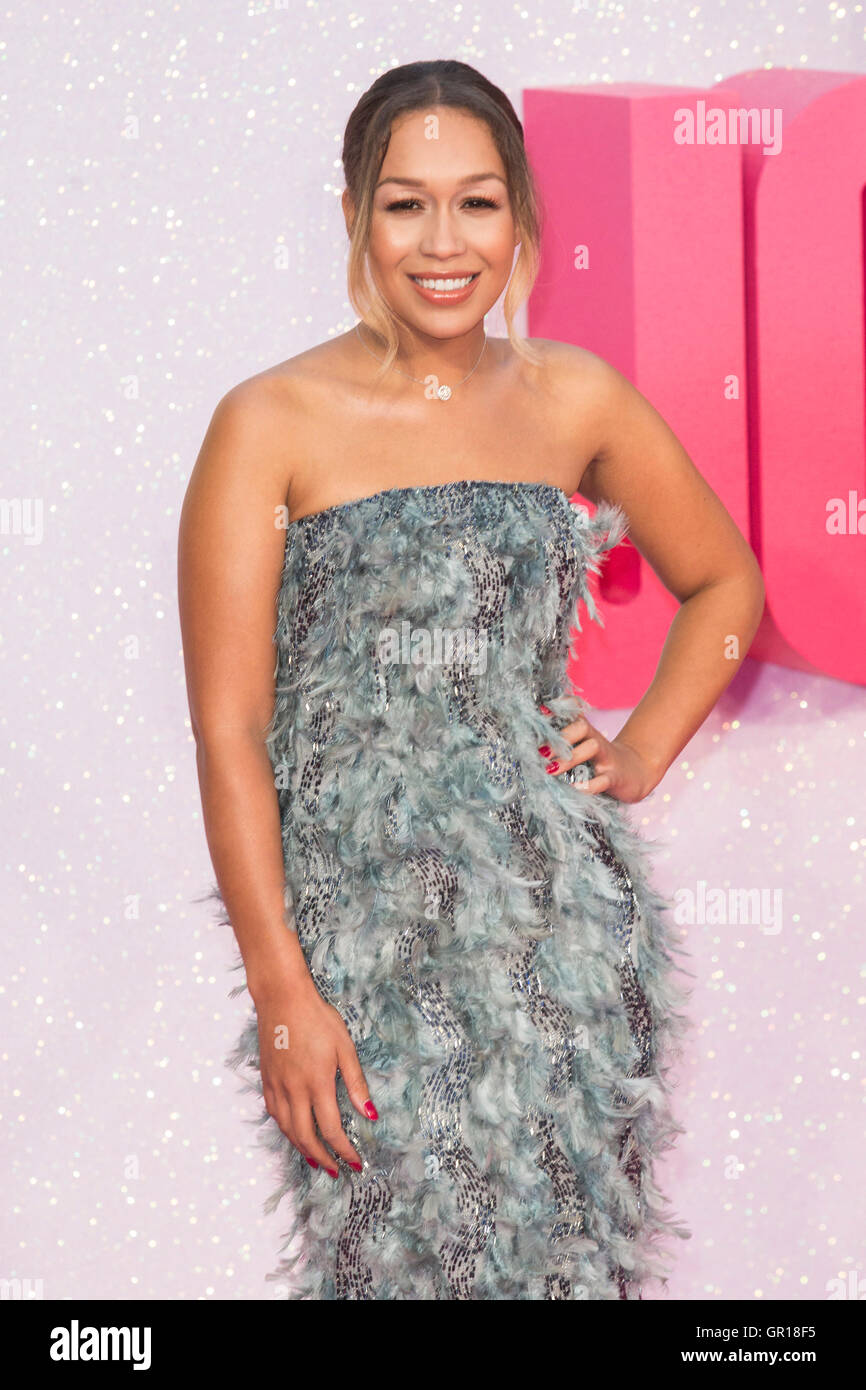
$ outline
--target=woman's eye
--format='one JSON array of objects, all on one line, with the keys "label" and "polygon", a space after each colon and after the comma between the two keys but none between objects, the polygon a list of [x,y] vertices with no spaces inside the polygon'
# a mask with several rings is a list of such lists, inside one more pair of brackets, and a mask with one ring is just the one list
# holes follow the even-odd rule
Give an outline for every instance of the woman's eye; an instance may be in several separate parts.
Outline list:
[{"label": "woman's eye", "polygon": [[[409,210],[420,205],[416,198],[409,198],[386,204],[386,211],[394,211]],[[495,200],[480,196],[464,199],[464,207],[471,205],[493,208],[500,207]]]}]

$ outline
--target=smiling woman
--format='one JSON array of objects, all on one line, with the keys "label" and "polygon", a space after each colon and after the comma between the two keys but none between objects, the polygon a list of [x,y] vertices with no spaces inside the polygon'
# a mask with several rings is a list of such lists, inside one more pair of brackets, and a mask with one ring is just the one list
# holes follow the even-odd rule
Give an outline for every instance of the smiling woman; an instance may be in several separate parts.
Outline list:
[{"label": "smiling woman", "polygon": [[[647,797],[733,677],[756,630],[763,598],[755,557],[664,421],[618,372],[583,348],[519,339],[512,321],[537,272],[539,211],[519,121],[507,97],[467,64],[442,60],[399,67],[378,78],[350,116],[343,149],[350,296],[360,318],[351,330],[236,386],[216,407],[184,501],[180,543],[181,625],[206,829],[225,919],[234,929],[253,1009],[231,1060],[263,1102],[263,1140],[278,1156],[292,1216],[277,1277],[289,1276],[292,1300],[632,1300],[667,1269],[663,1240],[684,1233],[656,1186],[654,1164],[678,1130],[668,1106],[668,1075],[683,1026],[668,905],[653,892],[625,805]],[[566,666],[581,608],[598,618],[588,579],[628,527],[680,603],[653,685],[615,739],[604,739],[567,683]],[[483,318],[504,292],[508,339],[487,339]],[[594,516],[569,501],[578,490],[598,504]]]}]

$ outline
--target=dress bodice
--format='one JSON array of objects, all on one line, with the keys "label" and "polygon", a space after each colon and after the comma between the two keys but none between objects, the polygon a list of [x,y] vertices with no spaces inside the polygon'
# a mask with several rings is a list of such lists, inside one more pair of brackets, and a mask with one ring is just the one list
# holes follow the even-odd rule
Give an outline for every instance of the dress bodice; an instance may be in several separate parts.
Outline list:
[{"label": "dress bodice", "polygon": [[572,627],[580,631],[579,605],[582,600],[592,620],[600,620],[587,580],[601,553],[616,544],[626,530],[626,518],[619,506],[603,503],[592,517],[555,485],[529,481],[461,480],[427,486],[392,488],[307,515],[288,525],[277,617],[276,705],[269,737],[273,753],[280,756],[291,732],[315,717],[341,720],[345,737],[374,737],[377,723],[411,725],[420,743],[434,739],[443,721],[472,724],[471,710],[496,712],[501,721],[568,693],[565,673]]}]

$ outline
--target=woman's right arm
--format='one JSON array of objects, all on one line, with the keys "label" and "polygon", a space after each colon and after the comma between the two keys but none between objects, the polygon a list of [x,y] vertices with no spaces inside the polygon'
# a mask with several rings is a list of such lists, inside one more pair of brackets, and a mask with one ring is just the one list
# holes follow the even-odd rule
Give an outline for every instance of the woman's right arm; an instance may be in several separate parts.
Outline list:
[{"label": "woman's right arm", "polygon": [[336,1164],[322,1141],[356,1168],[361,1164],[341,1125],[334,1078],[340,1070],[356,1111],[368,1118],[369,1093],[352,1041],[338,1011],[322,999],[313,982],[293,924],[285,920],[285,884],[279,804],[265,735],[274,707],[274,631],[286,533],[280,521],[288,490],[291,404],[287,382],[259,376],[232,388],[216,406],[191,477],[181,513],[178,558],[179,605],[187,688],[207,841],[219,889],[238,942],[258,1020],[262,1079],[266,1106],[298,1151],[336,1176]]}]

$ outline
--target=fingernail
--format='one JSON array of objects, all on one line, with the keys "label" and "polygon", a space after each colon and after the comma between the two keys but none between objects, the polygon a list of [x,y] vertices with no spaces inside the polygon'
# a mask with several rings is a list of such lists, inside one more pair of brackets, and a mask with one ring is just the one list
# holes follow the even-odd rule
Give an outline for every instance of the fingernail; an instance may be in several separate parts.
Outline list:
[{"label": "fingernail", "polygon": [[330,1168],[326,1168],[326,1170],[331,1177],[335,1179],[338,1177],[338,1171]]},{"label": "fingernail", "polygon": [[542,756],[549,757],[551,753],[551,749],[549,745],[546,744],[539,746],[538,751]]},{"label": "fingernail", "polygon": [[554,773],[558,770],[559,766],[559,762],[554,760],[546,765],[546,771],[549,773]]},{"label": "fingernail", "polygon": [[369,1100],[364,1104],[364,1109],[369,1119],[375,1120],[379,1119],[377,1111],[371,1100]]},{"label": "fingernail", "polygon": [[543,714],[548,715],[552,712],[547,706],[542,704],[538,707]]},{"label": "fingernail", "polygon": [[319,1165],[316,1161],[308,1157],[307,1156],[306,1160],[311,1167],[318,1170]]},{"label": "fingernail", "polygon": [[352,1169],[358,1172],[362,1172],[362,1163],[357,1163],[352,1162],[348,1164]]}]

